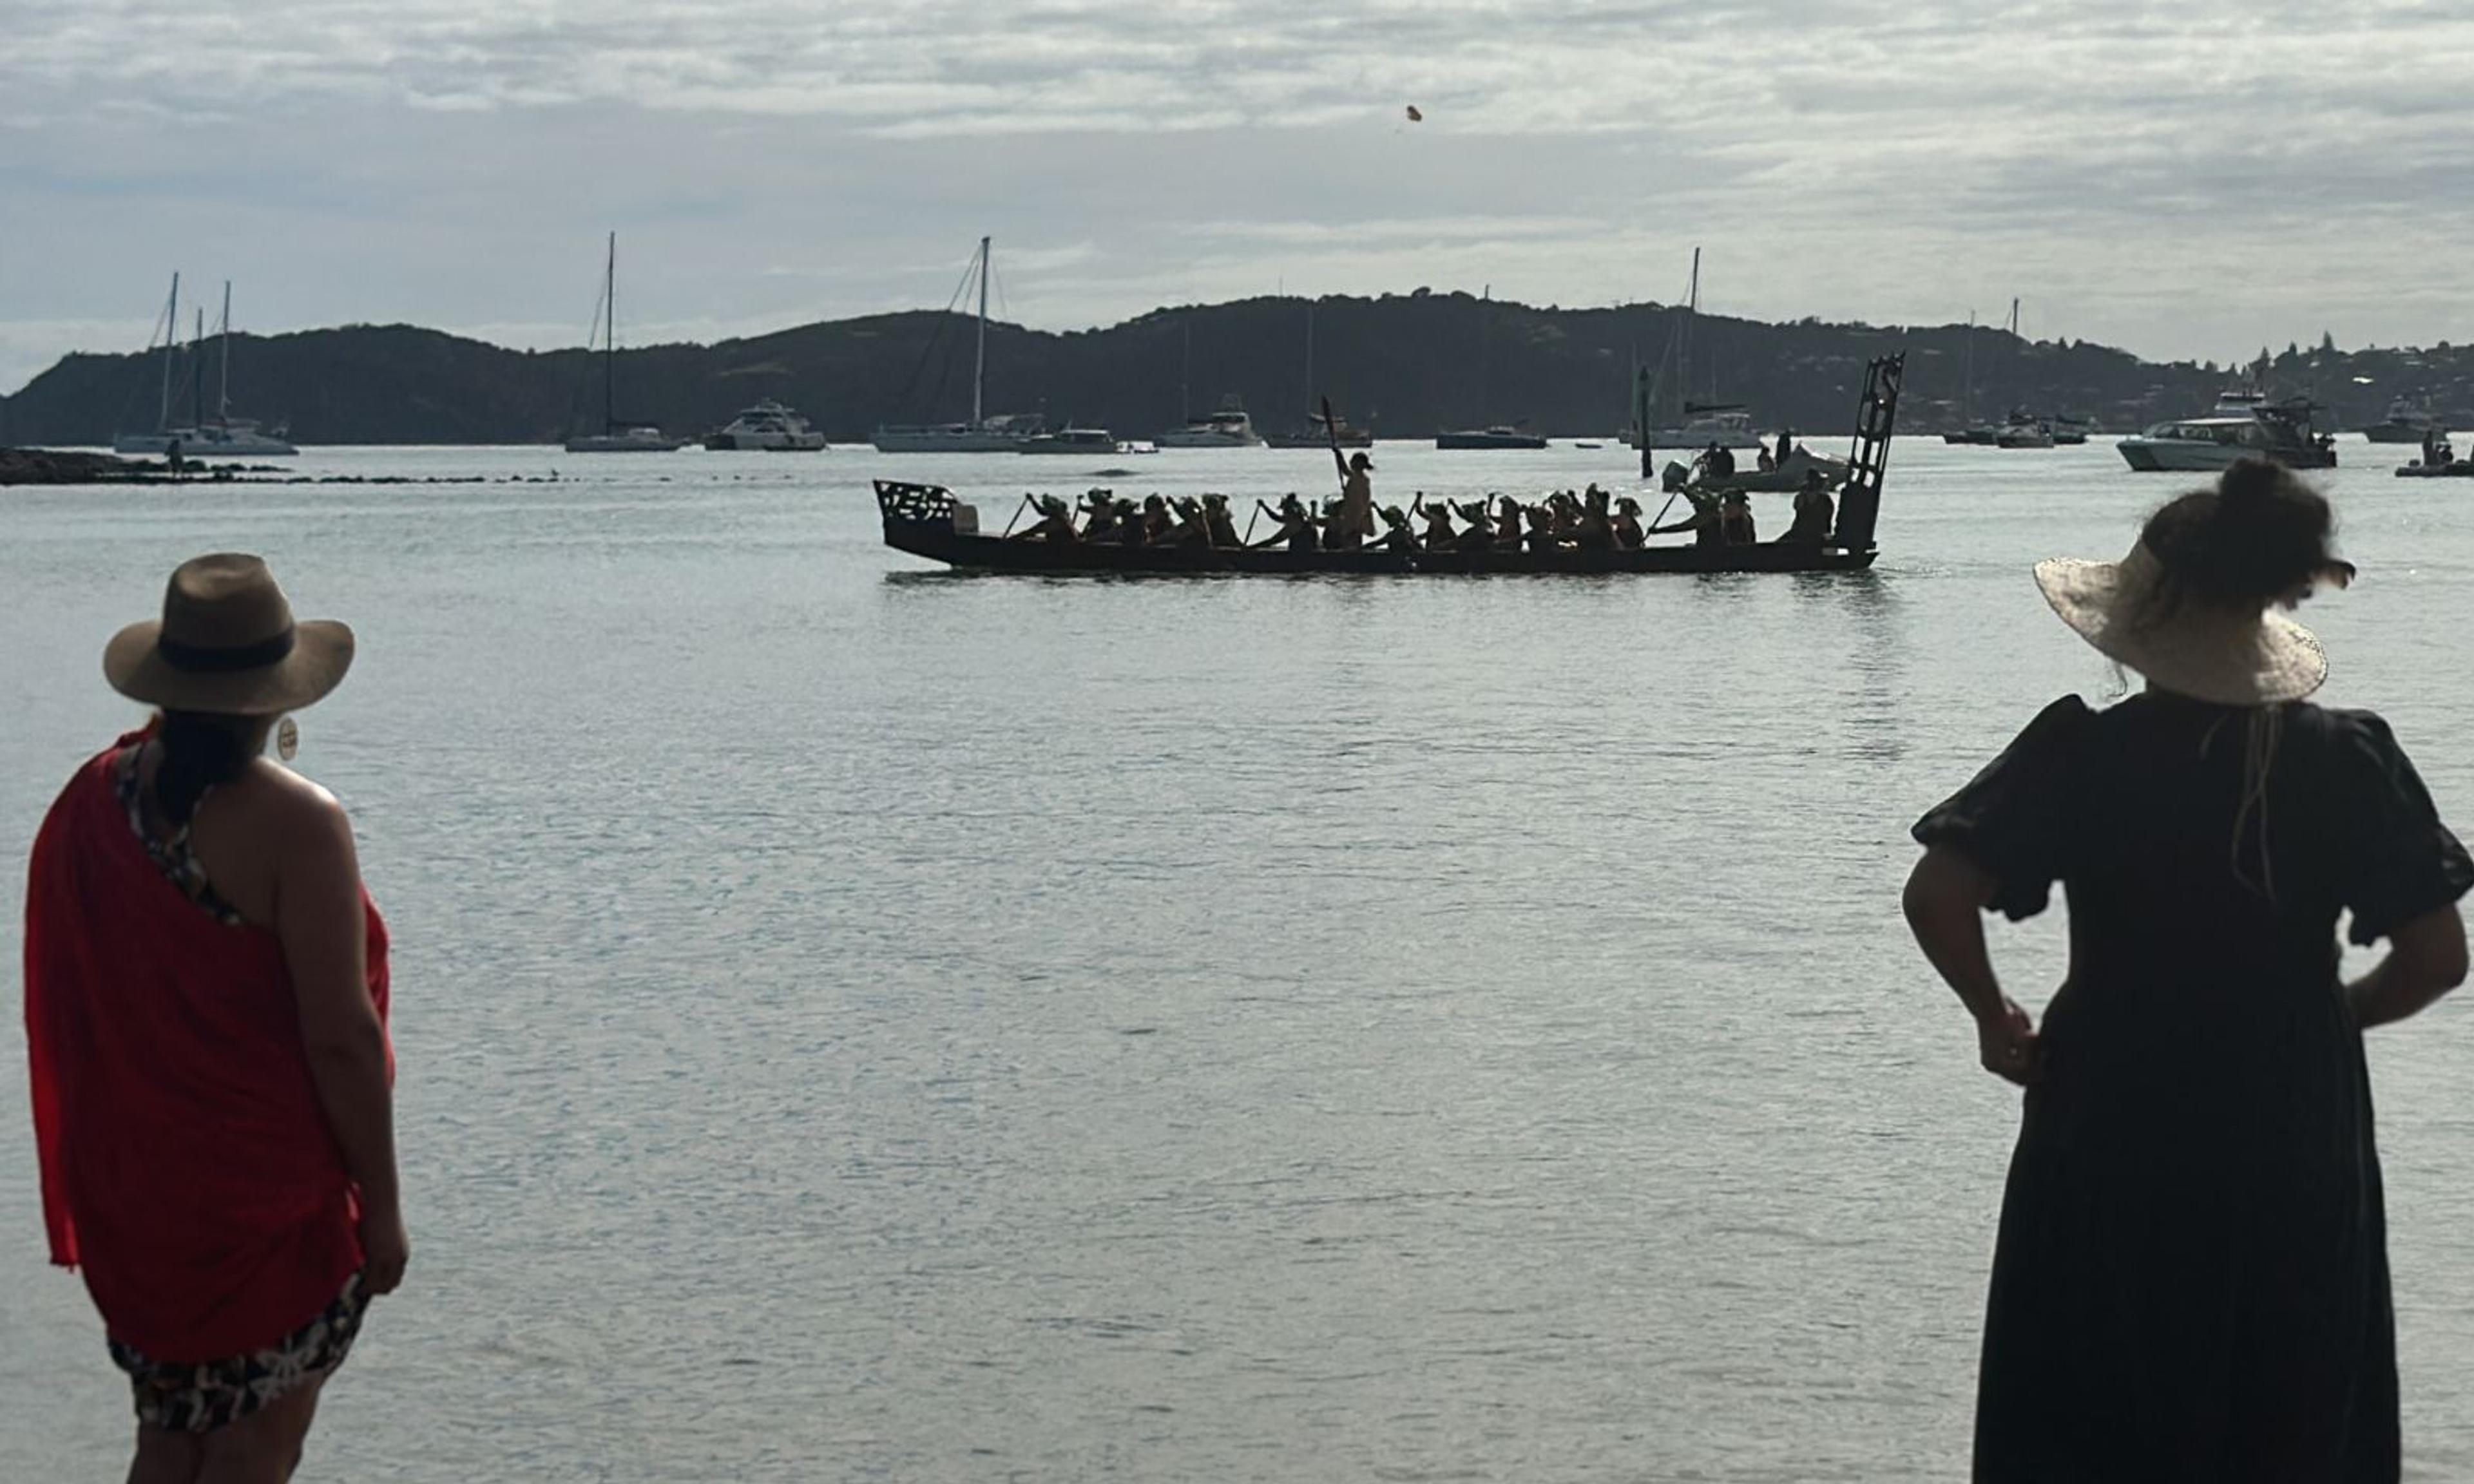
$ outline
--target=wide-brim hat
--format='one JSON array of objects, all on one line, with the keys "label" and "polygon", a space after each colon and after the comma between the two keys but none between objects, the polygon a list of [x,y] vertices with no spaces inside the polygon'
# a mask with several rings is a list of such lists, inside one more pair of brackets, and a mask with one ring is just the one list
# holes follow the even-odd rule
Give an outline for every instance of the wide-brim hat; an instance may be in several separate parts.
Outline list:
[{"label": "wide-brim hat", "polygon": [[111,687],[132,699],[172,710],[235,715],[274,715],[303,708],[329,694],[342,681],[354,656],[354,637],[347,624],[329,620],[296,621],[286,597],[262,560],[249,555],[218,554],[194,559],[176,568],[167,586],[161,618],[124,627],[107,645],[102,667]]},{"label": "wide-brim hat", "polygon": [[2315,634],[2284,613],[2195,601],[2160,602],[2164,566],[2143,541],[2119,562],[2050,559],[2034,567],[2035,580],[2053,611],[2095,649],[2164,688],[2207,702],[2232,706],[2262,706],[2303,699],[2320,688],[2329,671],[2326,654]]}]

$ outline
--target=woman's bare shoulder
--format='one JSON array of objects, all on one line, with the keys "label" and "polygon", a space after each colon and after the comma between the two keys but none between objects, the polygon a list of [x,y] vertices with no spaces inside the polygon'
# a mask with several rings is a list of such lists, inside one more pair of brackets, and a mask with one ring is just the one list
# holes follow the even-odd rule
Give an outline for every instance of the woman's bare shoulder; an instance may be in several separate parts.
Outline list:
[{"label": "woman's bare shoulder", "polygon": [[241,778],[225,787],[245,808],[268,841],[291,851],[324,854],[339,848],[349,855],[352,848],[352,827],[346,809],[331,792],[313,780],[267,759],[257,759]]}]

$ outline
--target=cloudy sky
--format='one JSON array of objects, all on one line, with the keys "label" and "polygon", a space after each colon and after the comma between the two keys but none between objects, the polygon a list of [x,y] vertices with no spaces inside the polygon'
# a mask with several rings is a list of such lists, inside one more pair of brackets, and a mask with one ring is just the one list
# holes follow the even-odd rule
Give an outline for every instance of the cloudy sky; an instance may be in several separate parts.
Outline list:
[{"label": "cloudy sky", "polygon": [[1724,313],[1920,323],[2001,317],[2017,294],[2028,334],[2098,339],[2154,356],[2228,358],[2330,330],[2343,346],[2474,340],[2474,303],[2461,286],[2472,206],[2474,8],[2459,0],[2207,0],[1985,4],[1940,0],[7,0],[0,63],[0,389],[13,388],[66,349],[141,347],[172,270],[196,286],[236,280],[235,323],[252,330],[408,320],[524,346],[579,343],[594,313],[604,230],[619,231],[621,339],[707,338],[947,299],[979,234],[994,233],[1006,317],[1055,329],[1110,323],[1157,304],[1259,294],[1461,287],[1563,305],[1681,297],[1691,246],[1706,247],[1705,303]]}]

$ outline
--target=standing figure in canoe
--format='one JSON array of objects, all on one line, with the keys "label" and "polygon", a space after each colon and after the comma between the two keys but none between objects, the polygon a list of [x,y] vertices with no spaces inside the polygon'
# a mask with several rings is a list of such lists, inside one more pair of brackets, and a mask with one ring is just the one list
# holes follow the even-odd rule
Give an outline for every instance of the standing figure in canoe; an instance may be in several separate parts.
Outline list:
[{"label": "standing figure in canoe", "polygon": [[1352,548],[1375,538],[1375,506],[1370,479],[1374,467],[1368,453],[1361,449],[1344,461],[1338,446],[1332,450],[1343,487],[1338,506],[1325,525],[1326,543],[1336,549]]}]

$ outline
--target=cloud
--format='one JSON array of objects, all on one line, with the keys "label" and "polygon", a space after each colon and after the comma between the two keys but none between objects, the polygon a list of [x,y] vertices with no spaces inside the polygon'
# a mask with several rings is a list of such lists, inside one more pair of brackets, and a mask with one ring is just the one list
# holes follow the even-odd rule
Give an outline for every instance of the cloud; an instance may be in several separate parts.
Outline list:
[{"label": "cloud", "polygon": [[396,319],[473,327],[583,325],[601,229],[621,228],[623,293],[650,325],[762,325],[944,300],[973,241],[993,230],[1009,307],[1055,327],[1111,321],[1152,306],[1272,289],[1374,292],[1430,282],[1565,304],[1676,295],[1690,246],[1709,246],[1711,302],[1745,315],[1948,321],[2023,294],[2032,328],[2187,356],[2335,331],[2343,342],[2474,339],[2474,312],[2432,285],[2474,203],[2457,160],[2468,112],[2439,59],[2474,51],[2474,15],[2441,4],[2210,0],[2183,4],[1597,0],[1518,9],[1495,1],[919,0],[896,6],[703,0],[589,6],[545,0],[20,0],[0,68],[0,386],[12,384],[85,336],[135,323],[172,266],[242,279],[255,326]]}]

